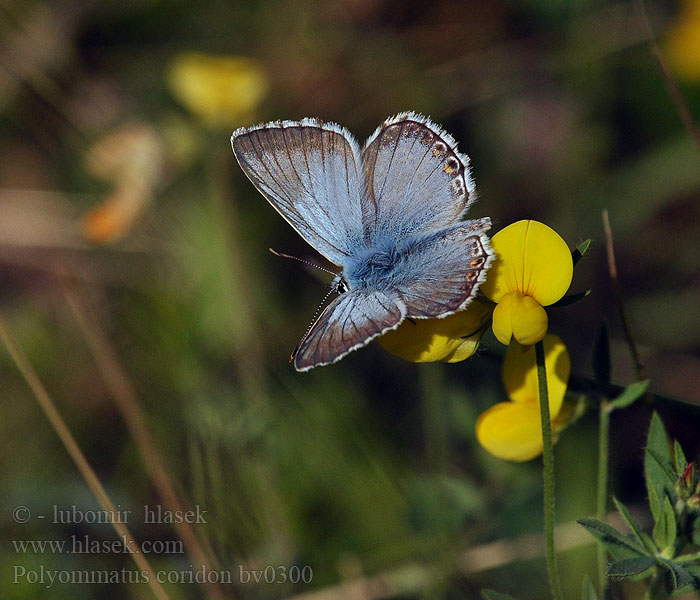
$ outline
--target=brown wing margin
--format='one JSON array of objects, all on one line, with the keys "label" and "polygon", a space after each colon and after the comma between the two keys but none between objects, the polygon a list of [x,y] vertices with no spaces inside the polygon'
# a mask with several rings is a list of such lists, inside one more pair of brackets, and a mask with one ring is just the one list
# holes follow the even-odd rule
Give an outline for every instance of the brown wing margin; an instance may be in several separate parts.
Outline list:
[{"label": "brown wing margin", "polygon": [[305,371],[314,367],[334,363],[352,351],[366,345],[374,338],[391,329],[395,329],[404,320],[405,308],[400,300],[378,291],[353,290],[338,297],[326,308],[297,347],[292,357],[295,368],[299,371]]}]

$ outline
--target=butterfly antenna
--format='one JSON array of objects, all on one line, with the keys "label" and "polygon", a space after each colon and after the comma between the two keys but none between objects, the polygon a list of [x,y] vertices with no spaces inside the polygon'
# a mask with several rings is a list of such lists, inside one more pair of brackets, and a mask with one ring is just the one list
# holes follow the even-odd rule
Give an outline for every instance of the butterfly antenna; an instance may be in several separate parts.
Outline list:
[{"label": "butterfly antenna", "polygon": [[[331,295],[338,292],[337,286],[333,286],[326,294],[323,298],[315,312],[308,327],[298,343],[292,352],[290,358],[290,362],[292,362],[302,344],[317,321],[320,314],[326,302]],[[295,258],[294,256],[289,258]]]},{"label": "butterfly antenna", "polygon": [[279,257],[285,258],[292,259],[305,264],[334,275],[338,274],[317,264],[313,262],[294,256],[279,252],[269,247],[270,252]]}]

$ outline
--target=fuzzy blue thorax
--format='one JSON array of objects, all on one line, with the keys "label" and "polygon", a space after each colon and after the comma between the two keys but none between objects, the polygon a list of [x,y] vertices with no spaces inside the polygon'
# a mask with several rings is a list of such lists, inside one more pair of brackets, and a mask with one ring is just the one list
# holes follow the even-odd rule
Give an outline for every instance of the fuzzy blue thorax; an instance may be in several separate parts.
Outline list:
[{"label": "fuzzy blue thorax", "polygon": [[362,289],[385,290],[401,283],[404,278],[410,275],[410,270],[406,270],[406,264],[409,258],[422,244],[424,238],[420,237],[397,241],[388,237],[383,237],[375,242],[371,247],[360,247],[348,260],[344,268],[343,277],[347,284],[349,289]]}]

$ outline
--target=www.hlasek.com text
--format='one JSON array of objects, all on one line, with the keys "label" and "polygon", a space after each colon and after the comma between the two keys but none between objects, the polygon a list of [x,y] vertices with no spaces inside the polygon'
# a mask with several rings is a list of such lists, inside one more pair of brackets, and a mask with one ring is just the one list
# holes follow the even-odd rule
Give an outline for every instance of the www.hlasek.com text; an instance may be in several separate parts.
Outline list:
[{"label": "www.hlasek.com text", "polygon": [[143,540],[139,547],[134,540],[122,535],[119,539],[111,540],[96,539],[87,534],[79,536],[74,534],[69,539],[57,540],[11,540],[16,554],[152,554],[185,554],[184,546],[181,540]]}]

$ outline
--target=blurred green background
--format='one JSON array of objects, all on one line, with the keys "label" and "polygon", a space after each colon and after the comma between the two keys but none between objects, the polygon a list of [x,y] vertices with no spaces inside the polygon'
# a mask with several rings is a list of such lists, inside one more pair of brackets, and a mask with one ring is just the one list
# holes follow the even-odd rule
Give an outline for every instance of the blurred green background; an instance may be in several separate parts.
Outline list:
[{"label": "blurred green background", "polygon": [[[228,139],[235,128],[270,120],[313,116],[343,124],[362,141],[388,116],[409,109],[428,115],[454,136],[470,157],[479,197],[469,216],[491,216],[495,231],[520,218],[540,219],[557,230],[571,247],[592,237],[592,249],[576,269],[572,291],[593,290],[584,302],[550,312],[550,330],[564,338],[572,358],[573,384],[586,387],[596,335],[605,321],[611,332],[614,383],[625,385],[636,378],[613,299],[605,255],[600,209],[609,209],[621,282],[632,327],[656,398],[612,418],[612,490],[644,516],[641,451],[651,409],[658,409],[690,459],[699,455],[700,391],[700,152],[685,129],[648,44],[644,24],[632,3],[577,0],[569,3],[345,0],[190,3],[176,0],[117,2],[1,0],[0,9],[0,310],[116,505],[133,512],[128,524],[138,541],[175,541],[178,535],[169,524],[144,524],[143,506],[165,504],[114,401],[115,390],[140,406],[173,486],[185,505],[206,510],[206,522],[191,527],[215,568],[232,573],[233,582],[211,590],[190,582],[165,585],[170,598],[235,597],[473,598],[485,586],[533,600],[547,593],[544,560],[522,551],[542,528],[539,461],[511,465],[488,456],[474,441],[474,421],[488,406],[505,399],[499,372],[503,347],[488,334],[481,353],[463,363],[416,365],[398,360],[373,344],[334,365],[298,375],[287,361],[326,290],[318,274],[269,254],[268,247],[313,260],[312,251],[250,185],[234,160]],[[12,540],[116,539],[108,524],[53,523],[52,508],[95,511],[100,509],[5,350],[0,349],[0,598],[151,598],[146,584],[42,585],[17,574],[40,571],[137,570],[128,554],[21,551]],[[666,64],[696,120],[700,115],[700,2],[646,4]],[[558,522],[566,523],[595,511],[596,415],[587,415],[563,434],[556,448]],[[595,574],[595,551],[589,539],[575,528],[560,560],[567,597],[578,597],[583,574]],[[314,571],[310,583],[244,583],[241,571],[296,567]],[[190,554],[155,552],[147,556],[158,572],[193,571]],[[32,517],[26,524],[12,520],[15,506],[29,507]],[[624,598],[640,597],[638,587],[624,586]]]}]

